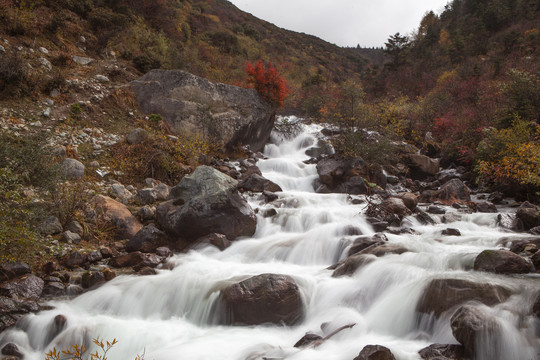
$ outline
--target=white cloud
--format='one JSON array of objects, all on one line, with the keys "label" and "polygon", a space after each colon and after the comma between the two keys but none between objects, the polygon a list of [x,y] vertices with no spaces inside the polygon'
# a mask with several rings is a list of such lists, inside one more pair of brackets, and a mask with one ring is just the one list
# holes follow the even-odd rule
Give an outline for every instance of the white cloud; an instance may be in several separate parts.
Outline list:
[{"label": "white cloud", "polygon": [[275,24],[280,27],[317,36],[325,40],[341,46],[383,46],[388,37],[397,32],[404,34],[414,31],[418,26],[421,19],[426,12],[432,10],[439,13],[449,0],[316,0],[229,0],[242,10],[251,13],[255,16]]}]

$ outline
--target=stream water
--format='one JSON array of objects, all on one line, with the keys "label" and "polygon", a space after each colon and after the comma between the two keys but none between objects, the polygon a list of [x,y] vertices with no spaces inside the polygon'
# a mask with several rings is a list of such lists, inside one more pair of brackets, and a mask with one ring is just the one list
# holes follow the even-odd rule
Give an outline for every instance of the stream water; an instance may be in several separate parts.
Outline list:
[{"label": "stream water", "polygon": [[[493,314],[501,326],[497,332],[482,340],[476,358],[482,360],[536,360],[540,349],[537,333],[538,320],[528,315],[534,296],[540,285],[540,278],[533,276],[509,277],[471,271],[475,256],[484,249],[496,248],[500,239],[513,235],[496,226],[497,214],[459,213],[461,220],[446,225],[435,215],[436,225],[420,225],[413,217],[404,220],[416,234],[387,235],[389,242],[403,245],[411,251],[398,255],[387,255],[361,268],[351,276],[334,278],[327,267],[344,258],[355,236],[349,234],[352,227],[367,235],[375,233],[364,217],[365,205],[352,203],[346,194],[316,194],[312,185],[317,176],[315,165],[305,165],[305,150],[315,144],[321,128],[315,125],[302,125],[304,132],[292,139],[285,139],[273,133],[272,142],[264,148],[267,159],[257,162],[263,175],[279,184],[284,190],[276,201],[266,204],[257,194],[248,200],[253,208],[276,208],[277,215],[267,218],[258,215],[257,231],[253,237],[235,241],[231,247],[223,251],[210,247],[176,255],[170,259],[166,267],[153,276],[122,276],[71,300],[53,301],[54,309],[26,316],[15,328],[0,334],[0,345],[15,342],[29,360],[42,360],[50,348],[65,349],[74,344],[87,344],[92,352],[91,339],[119,340],[109,353],[109,360],[128,360],[143,352],[147,360],[299,359],[353,360],[366,344],[376,344],[388,347],[398,360],[420,359],[417,351],[434,343],[457,343],[452,334],[448,316],[421,322],[414,309],[427,284],[433,278],[452,278],[501,284],[517,293],[506,302],[487,310]],[[272,325],[252,326],[223,326],[218,323],[220,315],[215,305],[223,286],[263,273],[289,274],[299,286],[305,306],[305,318],[293,327]],[[307,332],[312,331],[323,335],[352,322],[354,327],[341,331],[317,348],[300,350],[292,346]],[[60,313],[67,318],[66,328],[52,340],[50,336],[53,319]],[[460,229],[461,237],[442,236],[440,231],[448,227]],[[448,212],[458,213],[457,209],[447,208]]]}]

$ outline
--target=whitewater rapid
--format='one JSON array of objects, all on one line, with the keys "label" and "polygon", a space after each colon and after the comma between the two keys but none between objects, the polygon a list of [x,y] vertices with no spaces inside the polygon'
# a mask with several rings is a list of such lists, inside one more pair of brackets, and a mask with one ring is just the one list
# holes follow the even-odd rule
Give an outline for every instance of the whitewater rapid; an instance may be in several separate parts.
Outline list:
[{"label": "whitewater rapid", "polygon": [[[267,204],[259,194],[248,198],[252,207],[259,209],[257,230],[253,237],[239,239],[224,251],[209,247],[175,255],[153,276],[120,276],[96,289],[70,300],[52,301],[53,310],[27,315],[15,328],[0,334],[0,347],[9,342],[17,344],[28,360],[43,360],[48,349],[66,349],[73,344],[86,344],[92,352],[91,339],[119,340],[108,355],[110,360],[128,360],[143,352],[146,360],[215,360],[230,359],[353,360],[366,344],[387,346],[398,360],[419,360],[418,350],[435,343],[454,344],[448,316],[426,322],[414,310],[429,280],[437,278],[454,278],[505,285],[516,293],[507,302],[486,310],[496,317],[502,329],[485,342],[485,348],[478,355],[478,360],[536,360],[540,345],[535,333],[536,319],[526,315],[540,280],[533,276],[510,277],[471,271],[474,259],[483,249],[495,249],[500,239],[513,236],[497,227],[495,214],[458,214],[461,220],[446,225],[435,215],[436,225],[423,225],[411,217],[404,220],[416,233],[395,235],[387,233],[388,242],[405,246],[410,251],[400,255],[387,255],[361,268],[351,276],[333,278],[328,267],[345,258],[356,234],[371,235],[375,232],[364,216],[365,204],[353,204],[346,194],[319,194],[314,192],[313,183],[317,176],[316,165],[303,163],[309,158],[304,152],[319,139],[321,127],[316,125],[301,125],[303,131],[291,140],[273,133],[272,142],[265,147],[265,158],[256,163],[263,175],[284,188],[277,200]],[[221,317],[218,301],[220,290],[229,284],[263,273],[290,275],[299,286],[305,307],[305,317],[295,326],[262,325],[258,326],[219,326]],[[303,350],[292,347],[308,330],[324,335],[342,326],[354,323],[354,327],[342,331],[316,348]],[[51,325],[58,314],[67,317],[66,329],[50,340]],[[460,229],[461,237],[442,236],[440,231],[449,227]],[[275,209],[278,214],[267,218],[262,216],[265,209]],[[458,213],[457,209],[447,208],[448,212]]]}]

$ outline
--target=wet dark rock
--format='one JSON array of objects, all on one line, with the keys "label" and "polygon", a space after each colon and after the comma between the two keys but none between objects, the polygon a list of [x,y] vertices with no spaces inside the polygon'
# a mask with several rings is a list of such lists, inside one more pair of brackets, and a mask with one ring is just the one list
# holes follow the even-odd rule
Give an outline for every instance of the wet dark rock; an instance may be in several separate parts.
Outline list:
[{"label": "wet dark rock", "polygon": [[475,202],[476,210],[477,212],[486,213],[497,213],[497,211],[498,211],[496,207],[493,203],[486,201],[477,201],[479,202]]},{"label": "wet dark rock", "polygon": [[323,339],[320,335],[309,332],[308,332],[293,346],[296,348],[303,348],[308,346],[314,343],[315,342]]},{"label": "wet dark rock", "polygon": [[367,248],[376,244],[381,245],[388,241],[387,237],[381,233],[377,233],[373,235],[361,236],[355,239],[354,240],[352,245],[348,252],[348,256],[353,255]]},{"label": "wet dark rock", "polygon": [[362,350],[357,357],[354,358],[354,360],[396,360],[394,356],[391,351],[387,348],[383,346],[377,345],[366,345]]},{"label": "wet dark rock", "polygon": [[135,251],[125,255],[122,255],[112,258],[111,263],[110,261],[111,266],[118,268],[132,267],[136,270],[145,266],[151,267],[155,267],[161,263],[162,258],[154,254],[143,253],[139,251]]},{"label": "wet dark rock", "polygon": [[272,192],[281,192],[282,190],[280,186],[268,179],[267,179],[260,175],[257,174],[253,174],[245,179],[237,186],[244,191],[261,192],[267,191]]},{"label": "wet dark rock", "polygon": [[237,324],[254,325],[268,323],[292,325],[298,321],[303,315],[303,305],[299,289],[294,280],[290,277],[285,275],[267,274],[262,274],[231,285],[224,289],[221,296],[223,305],[230,317],[224,321],[230,324]]},{"label": "wet dark rock", "polygon": [[429,225],[434,225],[435,223],[435,221],[429,214],[422,210],[418,208],[416,208],[414,218],[421,224],[426,225],[431,224]]},{"label": "wet dark rock", "polygon": [[146,266],[144,267],[143,267],[139,270],[138,270],[137,274],[143,276],[147,276],[156,275],[157,273],[157,271],[150,267]]},{"label": "wet dark rock", "polygon": [[452,333],[458,342],[462,344],[467,355],[474,355],[478,339],[487,337],[489,333],[493,333],[497,328],[497,324],[495,320],[480,310],[476,307],[470,305],[466,305],[461,307],[452,315],[451,322]]},{"label": "wet dark rock", "polygon": [[532,308],[532,314],[536,316],[538,318],[540,318],[540,294],[538,294]]},{"label": "wet dark rock", "polygon": [[349,178],[337,186],[336,188],[332,189],[332,192],[351,194],[356,195],[365,194],[369,194],[369,188],[365,181],[363,177],[359,176],[354,176]]},{"label": "wet dark rock", "polygon": [[510,290],[497,285],[477,283],[465,280],[457,279],[434,279],[429,283],[417,305],[417,312],[428,314],[434,314],[437,318],[443,313],[463,303],[470,301],[477,301],[490,306],[506,301],[511,294]]},{"label": "wet dark rock", "polygon": [[73,251],[65,256],[62,261],[64,265],[65,266],[70,269],[72,269],[76,267],[82,266],[85,261],[85,256],[81,253],[77,251]]},{"label": "wet dark rock", "polygon": [[357,254],[371,254],[377,256],[375,257],[380,257],[391,254],[402,254],[409,251],[408,249],[403,246],[398,244],[393,244],[386,243],[382,244],[376,244],[369,247],[365,249]]},{"label": "wet dark rock", "polygon": [[145,226],[140,230],[127,242],[126,247],[126,251],[129,252],[139,251],[144,252],[154,252],[157,248],[167,244],[167,235],[153,224],[150,224]]},{"label": "wet dark rock", "polygon": [[390,224],[388,222],[378,218],[372,217],[365,218],[372,226],[375,232],[381,232],[388,228],[388,227]]},{"label": "wet dark rock", "polygon": [[99,250],[103,258],[111,258],[113,255],[112,250],[108,247],[101,247]]},{"label": "wet dark rock", "polygon": [[461,232],[457,229],[453,228],[449,228],[442,230],[441,234],[447,236],[461,236]]},{"label": "wet dark rock", "polygon": [[420,357],[425,360],[465,360],[465,351],[462,345],[434,344],[433,344],[419,351]]},{"label": "wet dark rock", "polygon": [[529,262],[520,256],[510,251],[500,249],[502,250],[484,250],[477,256],[474,262],[474,270],[479,271],[483,271],[501,274],[515,274],[528,273],[532,270]]},{"label": "wet dark rock", "polygon": [[535,227],[540,226],[540,208],[525,201],[518,209],[516,214],[517,218],[521,220],[524,226],[525,231]]},{"label": "wet dark rock", "polygon": [[369,254],[354,254],[345,259],[345,261],[338,265],[332,274],[332,277],[349,276],[353,274],[360,268],[376,260],[376,256]]},{"label": "wet dark rock", "polygon": [[447,211],[443,208],[439,206],[434,205],[430,205],[427,210],[428,213],[435,214],[445,214],[446,212]]},{"label": "wet dark rock", "polygon": [[319,139],[316,146],[311,147],[306,150],[305,153],[308,156],[312,158],[318,158],[322,156],[323,155],[332,155],[334,152],[332,145],[328,142],[324,140]]},{"label": "wet dark rock", "polygon": [[274,193],[267,191],[263,191],[263,197],[264,197],[266,202],[268,203],[276,200],[280,197]]},{"label": "wet dark rock", "polygon": [[538,251],[532,255],[530,259],[533,265],[536,270],[537,273],[540,272],[540,251]]},{"label": "wet dark rock", "polygon": [[49,282],[45,284],[43,289],[42,296],[47,297],[55,297],[64,295],[66,289],[62,282]]},{"label": "wet dark rock", "polygon": [[105,276],[102,272],[98,271],[94,272],[86,272],[82,275],[81,282],[82,287],[85,289],[96,287],[106,282],[105,277]]},{"label": "wet dark rock", "polygon": [[266,218],[272,217],[277,215],[277,210],[275,208],[271,208],[269,209],[265,209],[261,211],[261,215]]},{"label": "wet dark rock", "polygon": [[234,239],[240,236],[251,236],[255,232],[257,220],[254,211],[240,195],[236,189],[237,181],[222,173],[210,167],[200,166],[190,175],[184,177],[178,185],[171,189],[171,196],[176,196],[176,200],[171,200],[160,204],[157,209],[157,222],[164,231],[174,237],[182,237],[188,240],[193,241],[202,236],[212,233],[223,233],[230,239]]},{"label": "wet dark rock", "polygon": [[[153,113],[162,115],[163,119],[171,126],[174,131],[185,133],[186,131],[198,134],[204,138],[210,138],[222,144],[228,149],[232,149],[239,144],[248,145],[252,151],[258,151],[262,149],[267,141],[273,128],[275,117],[275,110],[252,89],[246,89],[239,87],[212,82],[180,70],[152,70],[139,79],[130,84],[143,111],[149,114]],[[209,119],[204,121],[200,119]]]},{"label": "wet dark rock", "polygon": [[536,227],[530,229],[529,232],[530,233],[534,235],[540,235],[540,226],[536,226]]},{"label": "wet dark rock", "polygon": [[109,281],[115,278],[116,276],[116,272],[108,268],[106,268],[102,270],[102,272],[106,281]]},{"label": "wet dark rock", "polygon": [[213,233],[204,236],[196,240],[196,244],[199,245],[212,245],[216,247],[221,250],[224,250],[229,247],[232,243],[224,234]]},{"label": "wet dark rock", "polygon": [[60,314],[58,315],[57,315],[49,325],[47,329],[47,334],[46,338],[45,343],[49,343],[57,336],[63,331],[67,324],[67,320],[66,316]]},{"label": "wet dark rock", "polygon": [[329,189],[337,189],[339,185],[353,177],[356,178],[351,180],[349,184],[345,185],[341,192],[345,192],[345,188],[350,188],[359,187],[360,190],[364,184],[362,178],[353,174],[352,169],[358,167],[365,166],[361,159],[350,160],[342,159],[334,156],[330,156],[321,160],[317,164],[317,171],[319,175],[319,179],[323,185],[327,185]]},{"label": "wet dark rock", "polygon": [[500,192],[494,192],[490,194],[487,199],[488,201],[493,203],[494,204],[499,204],[503,203],[504,199],[504,195]]},{"label": "wet dark rock", "polygon": [[8,343],[2,348],[1,353],[2,355],[11,356],[22,359],[24,355],[19,349],[17,345],[13,343]]},{"label": "wet dark rock", "polygon": [[0,264],[0,282],[2,282],[13,279],[17,277],[31,273],[31,269],[27,264],[20,262],[4,262]]}]

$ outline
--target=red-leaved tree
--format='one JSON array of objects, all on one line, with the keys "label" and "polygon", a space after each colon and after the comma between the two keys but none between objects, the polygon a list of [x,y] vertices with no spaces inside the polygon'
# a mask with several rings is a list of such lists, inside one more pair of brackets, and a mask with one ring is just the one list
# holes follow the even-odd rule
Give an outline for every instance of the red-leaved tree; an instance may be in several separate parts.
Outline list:
[{"label": "red-leaved tree", "polygon": [[284,79],[279,74],[274,66],[270,61],[266,67],[265,66],[262,60],[260,60],[254,65],[248,62],[245,69],[247,76],[246,80],[248,87],[254,88],[263,98],[275,107],[282,107],[284,100],[289,93],[289,90]]}]

